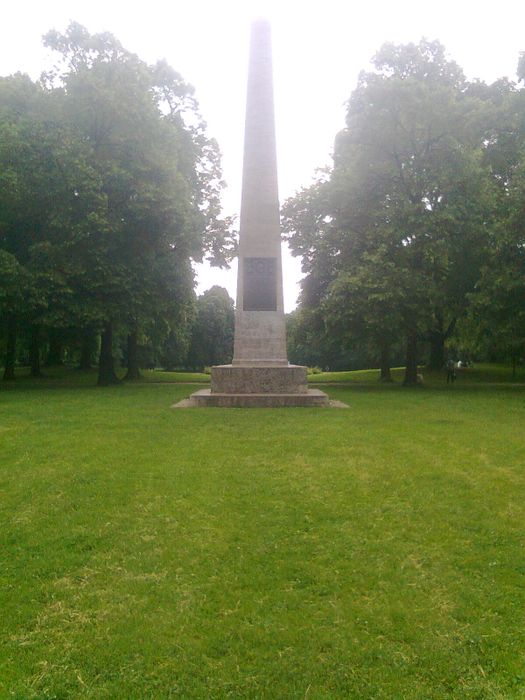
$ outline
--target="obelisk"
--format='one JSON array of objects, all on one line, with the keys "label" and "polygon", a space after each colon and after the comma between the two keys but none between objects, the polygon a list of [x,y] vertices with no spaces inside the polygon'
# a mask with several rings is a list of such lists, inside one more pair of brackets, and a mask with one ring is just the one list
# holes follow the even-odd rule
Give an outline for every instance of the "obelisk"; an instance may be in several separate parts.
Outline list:
[{"label": "obelisk", "polygon": [[252,24],[247,94],[240,226],[235,337],[233,365],[274,365],[287,366],[286,339],[282,279],[280,217],[278,191],[270,25],[267,21],[259,20]]},{"label": "obelisk", "polygon": [[240,227],[234,350],[233,364],[211,367],[211,389],[197,392],[191,396],[193,405],[235,407],[296,406],[328,405],[328,398],[322,391],[308,389],[306,368],[289,364],[287,358],[282,273],[280,222],[278,191],[270,23],[264,19],[252,23],[247,94]]}]

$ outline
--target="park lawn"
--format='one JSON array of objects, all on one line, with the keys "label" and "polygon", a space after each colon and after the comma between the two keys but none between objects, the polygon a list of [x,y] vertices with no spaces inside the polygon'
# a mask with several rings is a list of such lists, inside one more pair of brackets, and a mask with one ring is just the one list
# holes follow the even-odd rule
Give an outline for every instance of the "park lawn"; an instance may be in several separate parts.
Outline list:
[{"label": "park lawn", "polygon": [[[506,383],[525,383],[525,367],[521,366],[517,367],[514,376],[510,365],[500,364],[478,363],[473,366],[456,371],[456,377],[457,385],[469,385],[477,383],[487,384]],[[310,383],[376,383],[379,379],[380,373],[378,369],[367,369],[362,370],[331,372],[321,372],[309,375],[308,379]],[[439,387],[446,383],[446,371],[430,371],[424,367],[420,368],[423,385],[429,385],[433,387]],[[405,371],[403,367],[391,368],[393,383],[403,381]]]},{"label": "park lawn", "polygon": [[170,409],[170,405],[193,390],[189,386],[143,383],[100,389],[91,386],[48,389],[15,382],[9,391],[0,390],[0,698],[255,698],[516,699],[525,697],[525,564],[523,556],[525,426],[525,391],[522,387],[470,386],[412,389],[371,386],[327,387],[331,396],[349,403],[349,409]]},{"label": "park lawn", "polygon": [[[30,376],[30,367],[24,367],[16,368],[16,381],[0,382],[0,391],[7,389],[20,388],[63,388],[88,387],[97,385],[98,373],[96,367],[89,371],[81,371],[72,367],[55,366],[43,368],[41,377],[36,379]],[[141,370],[141,382],[152,383],[208,383],[211,375],[199,372],[152,370]],[[127,369],[118,368],[116,372],[118,377],[123,380]],[[0,376],[2,369],[0,367]]]}]

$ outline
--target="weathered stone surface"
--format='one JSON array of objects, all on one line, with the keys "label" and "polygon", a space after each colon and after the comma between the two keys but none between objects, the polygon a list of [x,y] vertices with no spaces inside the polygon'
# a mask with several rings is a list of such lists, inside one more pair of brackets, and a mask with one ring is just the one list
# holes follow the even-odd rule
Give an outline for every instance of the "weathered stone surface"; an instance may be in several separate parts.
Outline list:
[{"label": "weathered stone surface", "polygon": [[318,390],[309,390],[304,394],[294,393],[278,393],[274,394],[270,393],[253,394],[241,393],[236,394],[230,393],[213,393],[209,388],[193,393],[189,400],[194,407],[227,407],[231,408],[278,407],[329,407],[330,403],[326,394]]},{"label": "weathered stone surface", "polygon": [[[281,406],[294,406],[309,407],[350,408],[347,404],[337,400],[327,400],[326,395],[317,390],[311,390],[306,397],[302,395],[298,397],[298,395],[288,396],[280,394],[277,400],[281,400]],[[227,407],[240,408],[246,407],[250,408],[257,407],[280,407],[275,402],[272,395],[262,395],[263,399],[259,399],[259,395],[234,395],[228,394]],[[194,393],[190,398],[183,399],[172,405],[172,408],[183,408],[216,407],[215,397],[208,402],[205,398],[205,395],[212,396],[210,390],[204,390],[196,393],[201,395],[196,398]],[[318,401],[314,396],[322,393],[323,399]],[[287,399],[293,403],[286,403]],[[225,407],[223,404],[217,407]]]},{"label": "weathered stone surface", "polygon": [[260,365],[264,366],[275,365],[287,366],[285,322],[283,310],[274,312],[266,311],[241,311],[237,310],[235,318],[235,339],[233,365],[254,366]]},{"label": "weathered stone surface", "polygon": [[283,366],[247,366],[226,365],[213,367],[211,371],[211,393],[256,394],[266,393],[271,394],[304,394],[308,392],[306,367],[293,365]]}]

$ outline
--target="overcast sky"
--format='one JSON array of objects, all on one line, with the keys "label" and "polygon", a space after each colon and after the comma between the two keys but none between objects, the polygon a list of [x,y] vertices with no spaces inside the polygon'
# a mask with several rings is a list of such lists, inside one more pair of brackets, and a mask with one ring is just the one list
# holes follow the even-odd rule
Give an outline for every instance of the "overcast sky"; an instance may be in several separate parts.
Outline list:
[{"label": "overcast sky", "polygon": [[[525,50],[525,1],[515,0],[487,3],[464,0],[429,2],[422,0],[376,0],[372,2],[344,0],[247,0],[236,2],[232,0],[151,0],[135,4],[111,0],[59,0],[4,2],[0,27],[0,75],[23,71],[35,78],[52,63],[52,56],[42,47],[41,36],[52,27],[63,31],[71,19],[80,22],[91,32],[110,31],[129,49],[150,63],[163,57],[193,85],[211,135],[218,140],[223,156],[223,169],[228,186],[223,199],[226,214],[239,214],[245,91],[250,20],[262,14],[272,20],[279,183],[281,202],[312,181],[316,169],[329,163],[335,133],[344,126],[345,103],[355,86],[359,71],[368,67],[371,57],[385,41],[418,42],[421,37],[440,40],[470,78],[477,77],[490,82],[504,75],[514,79],[519,53]],[[295,304],[301,263],[285,254],[285,309],[290,310]],[[199,292],[214,284],[224,285],[235,297],[235,268],[228,273],[199,269]]]}]

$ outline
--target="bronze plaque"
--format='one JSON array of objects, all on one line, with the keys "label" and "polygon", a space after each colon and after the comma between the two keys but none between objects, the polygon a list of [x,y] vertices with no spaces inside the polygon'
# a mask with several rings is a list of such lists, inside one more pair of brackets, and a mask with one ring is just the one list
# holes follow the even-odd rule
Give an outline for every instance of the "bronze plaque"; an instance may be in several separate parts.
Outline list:
[{"label": "bronze plaque", "polygon": [[244,259],[243,288],[243,311],[277,311],[277,258],[252,257]]}]

